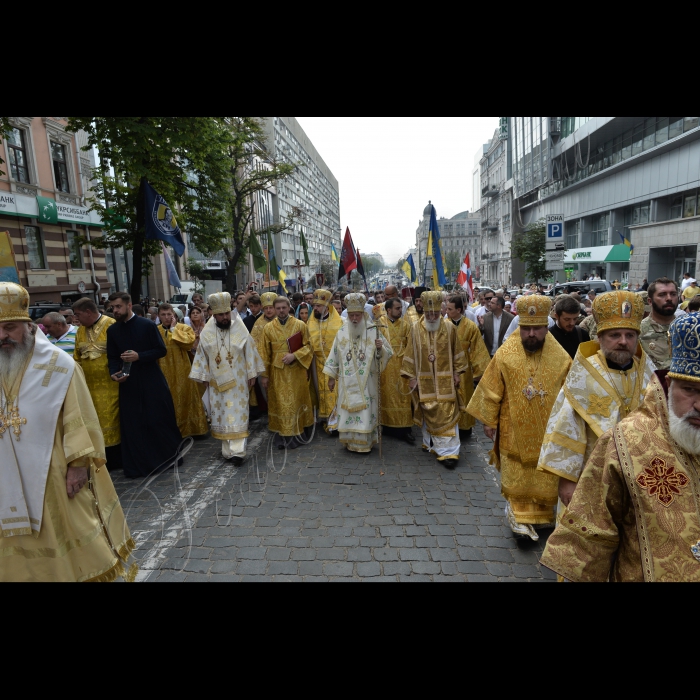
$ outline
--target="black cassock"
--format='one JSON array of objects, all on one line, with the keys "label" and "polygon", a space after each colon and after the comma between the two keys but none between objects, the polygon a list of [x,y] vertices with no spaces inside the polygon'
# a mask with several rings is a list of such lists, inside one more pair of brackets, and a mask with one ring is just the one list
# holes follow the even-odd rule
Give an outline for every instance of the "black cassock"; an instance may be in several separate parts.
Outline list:
[{"label": "black cassock", "polygon": [[148,320],[134,316],[126,323],[116,323],[108,329],[107,340],[110,375],[121,373],[123,367],[122,354],[129,351],[137,352],[140,359],[132,365],[130,377],[120,387],[121,444],[124,473],[129,478],[147,477],[159,468],[169,467],[174,463],[182,438],[178,428],[172,396],[165,378],[158,363],[159,359],[166,356],[167,350],[156,325]]}]

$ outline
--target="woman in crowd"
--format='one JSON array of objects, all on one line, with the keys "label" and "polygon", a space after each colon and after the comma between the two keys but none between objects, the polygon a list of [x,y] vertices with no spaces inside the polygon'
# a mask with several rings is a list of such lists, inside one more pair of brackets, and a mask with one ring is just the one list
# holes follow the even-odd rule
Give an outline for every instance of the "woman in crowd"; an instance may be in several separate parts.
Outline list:
[{"label": "woman in crowd", "polygon": [[307,324],[310,316],[311,311],[311,307],[305,303],[301,303],[297,308],[295,315],[297,319],[302,321]]}]

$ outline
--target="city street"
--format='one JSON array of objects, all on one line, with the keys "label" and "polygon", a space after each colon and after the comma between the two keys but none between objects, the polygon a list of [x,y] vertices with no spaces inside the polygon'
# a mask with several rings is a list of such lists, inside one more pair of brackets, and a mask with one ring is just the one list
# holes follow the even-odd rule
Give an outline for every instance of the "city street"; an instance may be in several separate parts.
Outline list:
[{"label": "city street", "polygon": [[211,439],[194,443],[182,469],[162,475],[149,485],[113,476],[138,549],[135,555],[141,568],[138,582],[442,581],[479,582],[553,581],[556,577],[538,564],[543,544],[517,544],[504,520],[505,503],[500,495],[496,471],[486,463],[489,446],[479,426],[472,441],[463,444],[461,467],[450,473],[419,448],[386,437],[383,463],[376,452],[369,456],[346,453],[338,441],[318,432],[311,445],[289,453],[270,451],[271,439],[264,420],[255,423],[247,462],[239,469],[221,460],[219,443]]}]

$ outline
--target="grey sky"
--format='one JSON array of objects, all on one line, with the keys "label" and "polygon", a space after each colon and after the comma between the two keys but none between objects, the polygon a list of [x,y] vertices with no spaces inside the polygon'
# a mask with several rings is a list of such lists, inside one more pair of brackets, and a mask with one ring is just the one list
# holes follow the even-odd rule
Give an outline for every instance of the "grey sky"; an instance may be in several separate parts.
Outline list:
[{"label": "grey sky", "polygon": [[493,136],[500,117],[296,117],[340,184],[341,223],[344,231],[349,226],[356,246],[365,253],[380,252],[389,264],[394,264],[415,242],[415,233],[424,209],[431,199],[436,207],[438,216],[451,217],[472,207],[472,173],[476,151]]}]

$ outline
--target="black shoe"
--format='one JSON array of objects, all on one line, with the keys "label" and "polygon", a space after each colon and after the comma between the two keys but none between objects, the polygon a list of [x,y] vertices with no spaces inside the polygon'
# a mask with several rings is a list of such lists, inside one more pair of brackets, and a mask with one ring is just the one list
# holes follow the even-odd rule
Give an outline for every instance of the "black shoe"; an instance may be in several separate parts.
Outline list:
[{"label": "black shoe", "polygon": [[471,440],[473,435],[473,429],[469,429],[471,430],[460,430],[460,439],[463,440]]},{"label": "black shoe", "polygon": [[411,445],[415,445],[416,441],[415,438],[412,433],[408,432],[406,433],[400,434],[399,439]]},{"label": "black shoe", "polygon": [[444,467],[449,470],[452,471],[456,469],[459,463],[459,459],[455,459],[451,459],[445,460],[441,462]]},{"label": "black shoe", "polygon": [[244,464],[245,458],[237,457],[233,457],[226,460],[232,464],[236,467],[240,467]]}]

